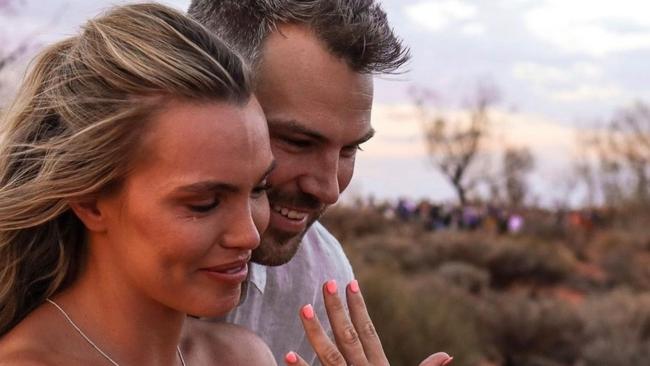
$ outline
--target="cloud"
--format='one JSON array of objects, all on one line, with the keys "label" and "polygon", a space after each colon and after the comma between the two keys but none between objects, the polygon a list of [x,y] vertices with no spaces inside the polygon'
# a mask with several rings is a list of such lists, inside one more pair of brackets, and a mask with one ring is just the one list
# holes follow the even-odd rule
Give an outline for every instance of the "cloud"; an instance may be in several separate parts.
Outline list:
[{"label": "cloud", "polygon": [[614,99],[621,100],[629,99],[626,92],[614,85],[593,85],[585,84],[566,90],[561,90],[550,94],[551,99],[564,102],[602,101],[610,101]]},{"label": "cloud", "polygon": [[534,90],[551,100],[558,102],[570,103],[581,102],[623,101],[632,96],[615,83],[607,79],[605,72],[601,67],[593,63],[585,62],[577,62],[566,67],[558,67],[529,62],[519,62],[513,66],[512,73],[515,78],[531,83]]},{"label": "cloud", "polygon": [[477,36],[485,34],[486,32],[485,26],[480,23],[476,22],[470,22],[472,23],[465,24],[461,29],[461,33],[466,35],[469,36]]},{"label": "cloud", "polygon": [[561,68],[529,62],[522,62],[514,64],[512,72],[517,79],[528,81],[535,84],[562,83],[567,82],[571,76],[568,72]]},{"label": "cloud", "polygon": [[[456,22],[469,21],[475,19],[478,13],[476,6],[468,4],[459,0],[443,0],[439,1],[422,1],[418,3],[406,6],[405,11],[408,17],[418,25],[434,32],[439,31]],[[470,27],[470,32],[476,32],[478,28],[474,25]]]},{"label": "cloud", "polygon": [[[424,158],[426,154],[418,111],[414,106],[404,105],[386,105],[380,104],[373,107],[372,123],[377,132],[376,136],[363,146],[364,156],[400,158]],[[492,112],[493,125],[494,131],[504,140],[494,140],[483,147],[490,151],[495,152],[502,150],[504,141],[514,143],[518,146],[526,146],[539,153],[548,154],[552,151],[564,156],[573,142],[574,128],[560,124],[556,121],[537,115],[521,113],[514,113],[495,108]],[[446,110],[440,111],[453,120],[466,120],[466,111],[460,110]]]},{"label": "cloud", "polygon": [[643,0],[619,0],[614,3],[603,0],[547,0],[541,2],[525,14],[525,21],[529,30],[539,38],[565,51],[586,54],[593,56],[602,56],[613,52],[634,50],[650,48],[650,19],[647,15],[650,11],[650,2]]},{"label": "cloud", "polygon": [[518,62],[513,65],[512,74],[518,79],[531,82],[537,85],[562,84],[574,83],[580,80],[592,80],[601,79],[604,75],[604,70],[596,64],[587,62],[577,62],[567,67],[558,67],[531,62]]}]

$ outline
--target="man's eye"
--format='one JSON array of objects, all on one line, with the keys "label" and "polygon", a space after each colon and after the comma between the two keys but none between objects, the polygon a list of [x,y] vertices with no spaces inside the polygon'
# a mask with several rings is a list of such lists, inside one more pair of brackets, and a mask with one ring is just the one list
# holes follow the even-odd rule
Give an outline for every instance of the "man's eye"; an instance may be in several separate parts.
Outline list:
[{"label": "man's eye", "polygon": [[191,211],[199,213],[205,213],[217,207],[219,203],[217,200],[214,201],[208,204],[202,205],[188,205],[188,207]]},{"label": "man's eye", "polygon": [[363,151],[361,145],[354,145],[352,146],[344,147],[341,152],[341,155],[345,157],[350,157],[355,155],[357,151]]},{"label": "man's eye", "polygon": [[298,139],[289,138],[285,138],[285,141],[289,144],[296,147],[303,148],[310,147],[312,143],[310,140]]}]

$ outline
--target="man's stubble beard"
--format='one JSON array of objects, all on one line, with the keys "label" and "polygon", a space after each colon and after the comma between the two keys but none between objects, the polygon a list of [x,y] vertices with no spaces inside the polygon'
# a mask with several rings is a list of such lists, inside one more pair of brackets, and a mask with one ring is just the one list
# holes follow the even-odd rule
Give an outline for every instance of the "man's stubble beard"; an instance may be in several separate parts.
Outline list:
[{"label": "man's stubble beard", "polygon": [[323,213],[326,210],[324,209],[309,220],[304,231],[296,235],[290,235],[277,231],[270,227],[263,233],[259,247],[255,249],[252,253],[251,261],[262,265],[271,266],[280,266],[290,261],[295,255],[305,234]]},{"label": "man's stubble beard", "polygon": [[301,208],[312,212],[303,231],[297,234],[276,230],[271,226],[263,233],[259,245],[252,253],[251,261],[260,264],[268,266],[277,266],[282,265],[290,261],[296,253],[304,236],[309,229],[322,215],[327,207],[320,202],[315,196],[301,192],[292,192],[278,188],[268,190],[269,204],[272,208],[275,204],[286,205],[293,207]]}]

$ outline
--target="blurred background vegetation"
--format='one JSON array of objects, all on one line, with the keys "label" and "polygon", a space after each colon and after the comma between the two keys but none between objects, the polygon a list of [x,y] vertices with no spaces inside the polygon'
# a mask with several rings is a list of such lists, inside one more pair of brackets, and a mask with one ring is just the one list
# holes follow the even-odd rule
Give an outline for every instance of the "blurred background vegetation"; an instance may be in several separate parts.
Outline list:
[{"label": "blurred background vegetation", "polygon": [[371,314],[393,366],[415,365],[432,351],[445,350],[455,357],[454,365],[550,366],[571,365],[650,365],[650,238],[647,229],[650,218],[649,208],[632,205],[603,215],[599,222],[588,225],[571,220],[571,214],[548,210],[532,209],[522,210],[525,223],[518,232],[503,232],[484,224],[471,228],[460,226],[432,229],[419,214],[406,218],[391,214],[396,209],[385,205],[337,206],[328,211],[322,221],[343,244],[359,279]]}]

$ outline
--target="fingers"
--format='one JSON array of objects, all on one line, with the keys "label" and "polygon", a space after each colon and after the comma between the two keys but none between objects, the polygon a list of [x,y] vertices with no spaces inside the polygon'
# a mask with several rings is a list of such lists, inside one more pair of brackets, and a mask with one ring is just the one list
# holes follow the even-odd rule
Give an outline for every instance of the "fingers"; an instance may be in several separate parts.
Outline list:
[{"label": "fingers", "polygon": [[[346,288],[346,294],[348,309],[346,309],[338,294],[337,283],[333,280],[324,283],[323,289],[324,303],[337,345],[332,343],[315,314],[312,305],[306,305],[301,309],[300,316],[307,336],[319,359],[324,366],[342,366],[349,364],[357,366],[372,365],[389,365],[380,340],[368,312],[357,281],[351,281]],[[454,359],[446,353],[440,352],[431,355],[418,366],[448,366]],[[304,361],[291,351],[285,360],[288,365],[292,366],[296,365],[301,366]]]},{"label": "fingers", "polygon": [[322,327],[311,305],[304,305],[300,312],[300,317],[308,339],[323,366],[342,366],[346,365],[345,359],[334,343],[330,339]]},{"label": "fingers", "polygon": [[384,352],[383,347],[368,312],[357,281],[353,280],[348,285],[346,289],[346,296],[351,319],[359,335],[359,338],[368,360],[372,365],[389,365]]},{"label": "fingers", "polygon": [[453,357],[450,357],[447,353],[443,352],[439,352],[434,354],[433,354],[419,364],[419,366],[446,366],[450,364],[453,360]]},{"label": "fingers", "polygon": [[309,364],[301,357],[296,353],[294,352],[288,352],[285,356],[285,361],[286,365],[291,366],[309,366]]},{"label": "fingers", "polygon": [[324,303],[336,343],[348,363],[357,366],[367,365],[369,362],[365,352],[357,330],[355,326],[348,316],[348,312],[342,301],[338,295],[337,281],[331,280],[324,284],[323,289]]}]

